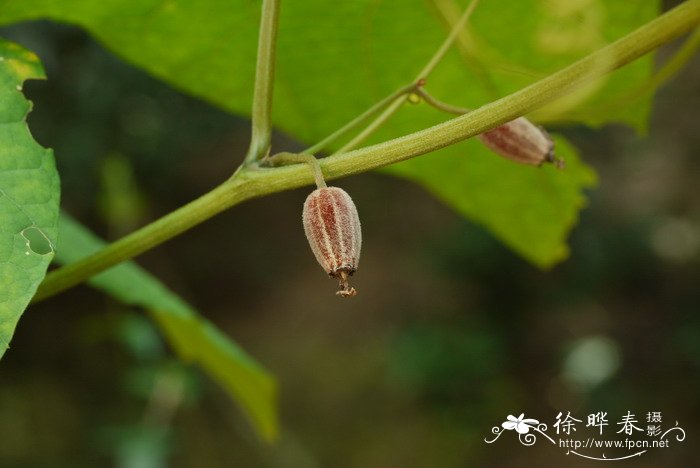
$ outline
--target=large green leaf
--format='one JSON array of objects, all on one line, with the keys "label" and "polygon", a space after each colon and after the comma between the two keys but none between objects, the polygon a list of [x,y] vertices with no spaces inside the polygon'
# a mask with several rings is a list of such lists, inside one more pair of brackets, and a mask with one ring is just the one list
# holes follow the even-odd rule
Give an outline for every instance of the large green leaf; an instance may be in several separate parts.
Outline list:
[{"label": "large green leaf", "polygon": [[32,107],[21,92],[23,82],[28,79],[44,78],[42,66],[35,55],[13,44],[0,39],[0,357],[5,353],[20,317],[44,277],[53,255],[56,238],[59,206],[59,181],[51,149],[42,148],[30,134],[25,118]]},{"label": "large green leaf", "polygon": [[[447,29],[439,10],[458,12],[467,1],[439,0],[358,0],[331,3],[322,0],[282,1],[274,114],[276,126],[305,142],[315,142],[386,94],[411,80],[445,37]],[[90,1],[25,0],[4,2],[0,11],[0,23],[47,17],[80,25],[117,53],[177,87],[239,114],[249,114],[260,3],[243,0],[122,0]],[[621,36],[657,15],[659,1],[590,0],[575,2],[563,0],[482,0],[472,18],[469,62],[453,49],[428,81],[428,89],[443,100],[474,108],[522,87]],[[450,149],[437,156],[407,162],[389,173],[402,175],[423,172],[429,160],[430,170],[420,177],[411,177],[433,191],[448,181],[456,186],[441,191],[441,200],[488,228],[523,255],[543,266],[563,257],[562,234],[570,229],[581,204],[580,195],[590,178],[588,168],[572,163],[556,184],[538,185],[532,168],[504,168],[502,161],[476,156],[480,183],[467,192],[458,188],[473,176],[452,170],[471,170],[476,162],[464,163],[465,150]],[[536,114],[546,122],[579,122],[594,125],[618,120],[643,130],[650,110],[650,95],[628,103],[627,92],[650,77],[652,61],[649,55]],[[384,140],[436,123],[439,117],[423,107],[393,121],[376,137]],[[507,193],[512,196],[560,199],[559,210],[546,210],[539,204],[513,204],[502,190],[503,184],[487,183],[504,178],[513,182],[522,174],[528,193]],[[509,218],[509,233],[499,227]],[[477,206],[465,196],[483,200]]]},{"label": "large green leaf", "polygon": [[[435,8],[424,0],[357,0],[330,4],[323,0],[282,2],[278,60],[276,122],[295,136],[309,141],[337,127],[343,121],[413,77],[445,37],[446,29]],[[0,24],[39,18],[48,18],[80,25],[122,56],[168,82],[236,113],[248,114],[253,80],[260,3],[243,0],[106,0],[98,3],[91,0],[1,0]],[[498,95],[505,95],[619,37],[654,17],[660,8],[657,1],[621,2],[617,0],[589,0],[580,2],[528,0],[482,0],[472,19],[474,49]],[[643,126],[648,112],[649,98],[611,114],[597,115],[596,106],[647,77],[651,69],[651,58],[647,56],[613,75],[579,108],[574,120],[595,123],[617,120]],[[495,98],[455,52],[447,57],[429,84],[431,90],[469,106],[480,105]],[[464,5],[466,1],[436,0],[438,4]]]},{"label": "large green leaf", "polygon": [[[197,313],[193,308],[169,290],[155,278],[132,262],[126,262],[92,278],[89,283],[128,304],[145,308],[164,332],[169,342],[181,358],[199,365],[209,376],[220,384],[241,406],[261,436],[267,440],[274,439],[277,433],[276,384],[273,377],[216,327]],[[67,215],[62,213],[59,224],[60,245],[55,258],[59,263],[72,263],[104,247],[105,243]]]}]

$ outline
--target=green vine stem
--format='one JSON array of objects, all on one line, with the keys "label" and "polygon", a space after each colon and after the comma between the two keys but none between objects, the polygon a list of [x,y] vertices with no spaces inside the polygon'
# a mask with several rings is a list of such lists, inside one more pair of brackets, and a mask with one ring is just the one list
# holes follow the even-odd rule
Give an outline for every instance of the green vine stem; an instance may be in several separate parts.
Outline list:
[{"label": "green vine stem", "polygon": [[249,164],[266,156],[269,152],[271,143],[272,125],[271,120],[275,62],[279,12],[279,0],[263,0],[257,57],[251,123],[251,142],[244,163]]},{"label": "green vine stem", "polygon": [[282,152],[269,157],[263,160],[263,165],[273,166],[272,167],[303,163],[307,164],[310,166],[317,188],[324,188],[327,186],[318,159],[311,154]]},{"label": "green vine stem", "polygon": [[[559,71],[507,96],[470,112],[429,128],[375,145],[325,158],[319,162],[327,181],[367,171],[431,152],[477,135],[551,102],[669,42],[697,26],[700,21],[700,0],[688,0],[629,34]],[[238,171],[236,175],[207,194],[104,248],[100,251],[80,261],[58,269],[48,274],[39,289],[34,301],[44,299],[84,281],[94,275],[154,247],[213,216],[246,200],[310,184],[314,179],[306,167],[296,164],[277,168],[249,168]]]}]

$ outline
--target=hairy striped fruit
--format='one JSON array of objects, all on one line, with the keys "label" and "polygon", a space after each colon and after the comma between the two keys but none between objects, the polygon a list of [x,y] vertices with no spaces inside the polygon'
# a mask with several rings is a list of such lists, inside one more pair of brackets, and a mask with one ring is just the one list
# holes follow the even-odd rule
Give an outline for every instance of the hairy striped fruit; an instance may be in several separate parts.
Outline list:
[{"label": "hairy striped fruit", "polygon": [[479,139],[490,149],[496,153],[508,159],[521,163],[539,166],[547,162],[552,163],[559,168],[563,168],[563,161],[554,155],[554,144],[548,133],[543,129],[534,125],[528,119],[521,117],[514,120],[479,135]]},{"label": "hairy striped fruit", "polygon": [[349,195],[343,190],[337,187],[323,187],[315,190],[307,197],[303,209],[303,222],[305,233],[311,248],[318,262],[330,276],[339,280],[339,289],[337,294],[344,297],[350,297],[356,295],[356,290],[348,284],[348,278],[357,270],[361,246],[361,230],[359,218],[355,205]]}]

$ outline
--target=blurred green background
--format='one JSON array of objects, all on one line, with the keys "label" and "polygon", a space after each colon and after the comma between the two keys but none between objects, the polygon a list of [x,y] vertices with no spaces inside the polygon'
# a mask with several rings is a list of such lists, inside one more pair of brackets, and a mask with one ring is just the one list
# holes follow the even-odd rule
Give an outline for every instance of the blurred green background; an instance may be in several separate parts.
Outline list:
[{"label": "blurred green background", "polygon": [[[299,215],[308,188],[247,202],[140,257],[137,261],[192,303],[274,373],[280,382],[282,437],[272,448],[258,441],[247,422],[221,389],[192,369],[177,362],[145,316],[83,286],[28,309],[0,368],[0,467],[219,467],[344,467],[587,466],[591,463],[542,442],[524,448],[509,433],[492,446],[483,442],[508,414],[537,418],[551,426],[559,410],[584,418],[589,412],[608,411],[611,425],[630,409],[641,420],[648,411],[662,411],[664,428],[678,422],[688,433],[687,441],[645,454],[633,466],[692,466],[696,459],[692,441],[700,429],[700,287],[700,135],[700,62],[697,58],[655,96],[649,136],[641,137],[626,127],[609,126],[595,131],[580,126],[560,129],[598,172],[601,180],[570,239],[571,259],[544,273],[513,254],[486,231],[465,220],[409,182],[371,173],[336,182],[353,196],[362,219],[364,242],[361,265],[354,282],[360,294],[353,300],[341,301],[308,250]],[[114,239],[208,191],[236,166],[248,142],[248,123],[178,92],[117,59],[78,29],[44,21],[2,28],[0,34],[38,53],[50,80],[27,83],[26,92],[35,105],[28,122],[38,142],[54,148],[62,181],[62,206],[106,239]],[[276,134],[275,146],[299,150],[302,145]],[[660,61],[675,49],[670,45],[657,57]]]}]

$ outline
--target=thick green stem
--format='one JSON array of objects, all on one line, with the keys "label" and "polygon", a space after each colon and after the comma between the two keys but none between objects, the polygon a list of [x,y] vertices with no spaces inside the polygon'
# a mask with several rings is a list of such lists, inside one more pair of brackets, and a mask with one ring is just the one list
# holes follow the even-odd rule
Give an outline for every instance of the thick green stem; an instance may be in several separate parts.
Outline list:
[{"label": "thick green stem", "polygon": [[319,162],[317,158],[311,154],[282,152],[264,159],[263,163],[272,167],[294,164],[308,164],[314,177],[318,189],[327,187]]},{"label": "thick green stem", "polygon": [[[468,113],[435,126],[369,147],[325,158],[319,161],[327,180],[364,172],[434,151],[484,132],[553,101],[596,79],[601,77],[670,41],[697,26],[700,21],[700,0],[689,0],[626,36],[559,71],[523,89]],[[45,298],[84,281],[94,275],[143,252],[165,241],[222,211],[245,200],[310,184],[314,181],[311,172],[297,164],[278,168],[240,170],[236,176],[202,197],[78,262],[49,273],[39,289],[35,301]]]},{"label": "thick green stem", "polygon": [[252,111],[252,125],[250,146],[244,162],[249,164],[264,157],[268,154],[271,142],[272,126],[271,120],[276,48],[276,42],[278,26],[279,8],[279,0],[263,0],[259,37]]},{"label": "thick green stem", "polygon": [[109,245],[102,250],[75,263],[70,264],[50,272],[42,283],[33,299],[36,302],[80,283],[112,266],[136,256],[208,219],[229,207],[255,196],[249,189],[242,176],[243,170],[237,175],[199,198]]}]

